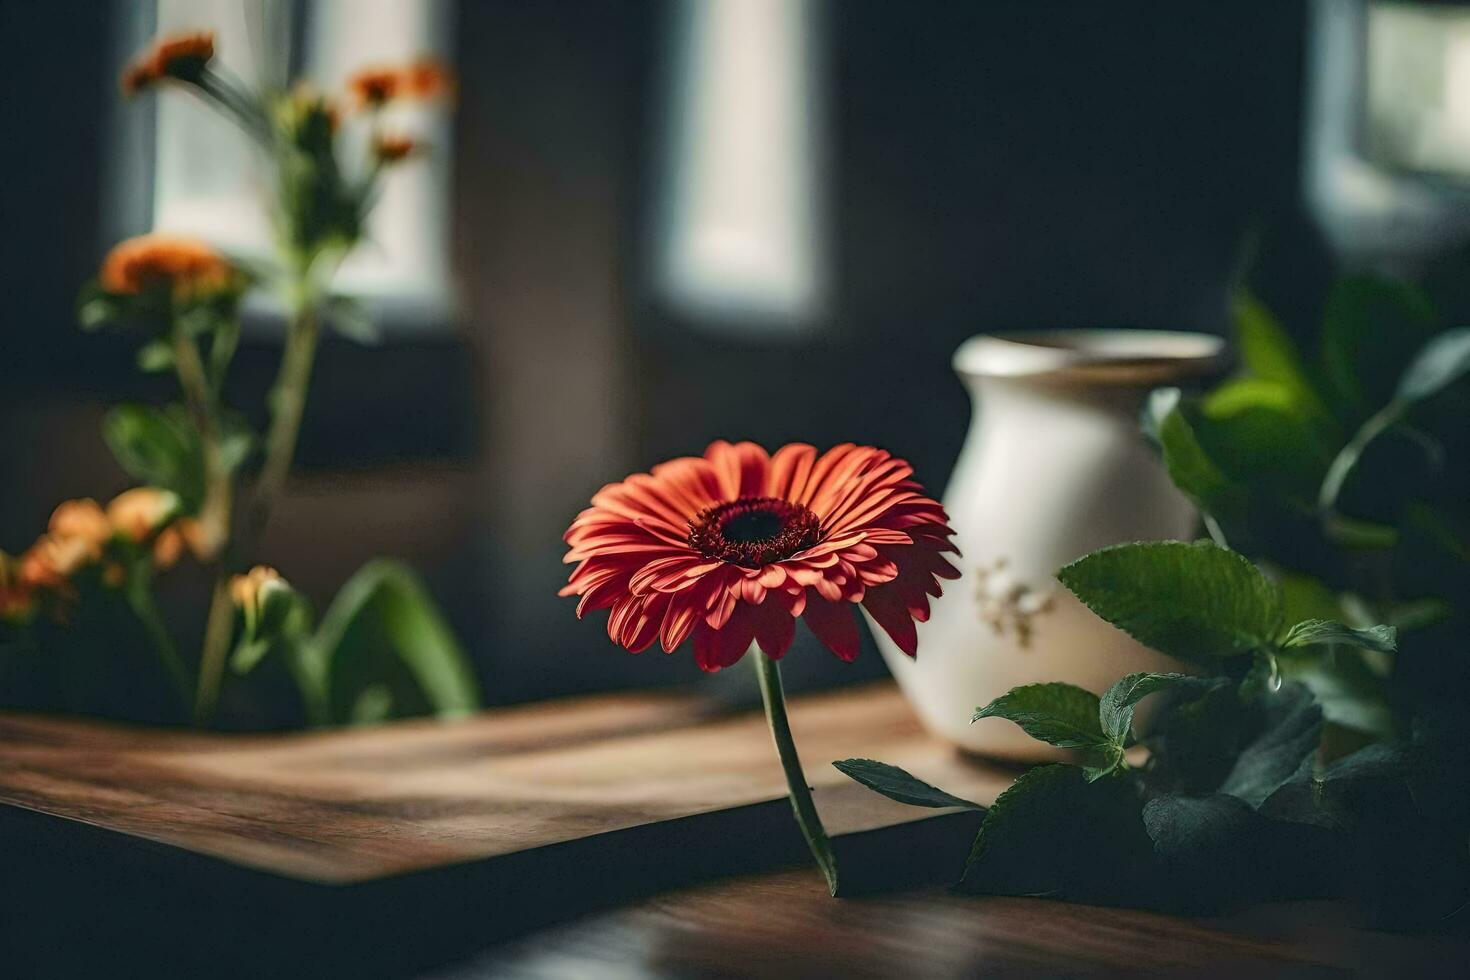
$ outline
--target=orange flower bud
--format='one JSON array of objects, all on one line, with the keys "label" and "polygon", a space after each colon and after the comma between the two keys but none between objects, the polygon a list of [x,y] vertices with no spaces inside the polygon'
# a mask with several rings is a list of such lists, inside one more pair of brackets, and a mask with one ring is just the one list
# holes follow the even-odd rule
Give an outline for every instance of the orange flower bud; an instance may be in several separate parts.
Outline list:
[{"label": "orange flower bud", "polygon": [[456,85],[453,73],[441,63],[430,58],[422,58],[406,66],[374,66],[359,71],[347,79],[347,91],[355,109],[378,109],[390,102],[400,99],[426,100],[453,97]]},{"label": "orange flower bud", "polygon": [[198,77],[214,56],[215,37],[213,31],[198,31],[173,35],[159,40],[155,46],[152,56],[160,75],[187,80],[192,80]]},{"label": "orange flower bud", "polygon": [[410,137],[399,135],[384,134],[377,137],[374,144],[374,153],[378,160],[385,164],[395,163],[422,152],[424,148],[423,144]]},{"label": "orange flower bud", "polygon": [[66,587],[70,576],[97,558],[96,549],[84,539],[77,537],[64,537],[49,534],[41,536],[21,557],[18,579],[25,587],[59,590]]},{"label": "orange flower bud", "polygon": [[136,542],[143,542],[172,519],[179,507],[179,498],[171,492],[154,487],[138,487],[121,493],[107,505],[106,516],[114,531]]},{"label": "orange flower bud", "polygon": [[183,535],[176,524],[161,531],[154,541],[152,552],[152,559],[156,568],[160,570],[167,570],[177,563],[183,552],[185,546]]},{"label": "orange flower bud", "polygon": [[403,87],[408,95],[420,99],[453,98],[456,88],[456,81],[453,73],[441,63],[429,58],[422,58],[403,70]]},{"label": "orange flower bud", "polygon": [[231,286],[236,279],[234,267],[203,241],[157,233],[128,239],[115,246],[105,258],[99,273],[99,279],[104,290],[116,294],[136,295],[158,285],[167,286],[178,300],[219,292]]},{"label": "orange flower bud", "polygon": [[265,592],[271,588],[286,587],[285,581],[274,568],[258,564],[245,574],[233,576],[230,582],[230,588],[232,599],[237,606],[253,615],[259,610]]},{"label": "orange flower bud", "polygon": [[402,75],[397,69],[374,67],[358,71],[347,80],[346,84],[349,95],[355,107],[362,108],[380,108],[400,95],[402,90]]},{"label": "orange flower bud", "polygon": [[201,522],[193,518],[182,518],[176,525],[189,552],[200,562],[208,562],[217,556],[223,544],[216,535],[210,533]]},{"label": "orange flower bud", "polygon": [[210,30],[177,34],[158,39],[152,48],[140,56],[124,70],[121,81],[124,95],[132,96],[167,77],[190,82],[199,80],[209,62],[213,59],[215,38]]},{"label": "orange flower bud", "polygon": [[34,614],[36,606],[33,588],[21,581],[19,561],[0,551],[0,622],[15,624],[27,622]]},{"label": "orange flower bud", "polygon": [[119,588],[126,582],[127,576],[124,568],[120,563],[112,562],[104,567],[101,578],[104,584],[111,588]]},{"label": "orange flower bud", "polygon": [[60,538],[79,538],[91,545],[96,556],[100,556],[101,550],[112,537],[113,529],[101,507],[91,498],[63,501],[55,510],[48,523],[48,533]]},{"label": "orange flower bud", "polygon": [[126,67],[121,77],[121,88],[125,96],[131,97],[158,81],[160,77],[151,61],[142,61],[130,65]]}]

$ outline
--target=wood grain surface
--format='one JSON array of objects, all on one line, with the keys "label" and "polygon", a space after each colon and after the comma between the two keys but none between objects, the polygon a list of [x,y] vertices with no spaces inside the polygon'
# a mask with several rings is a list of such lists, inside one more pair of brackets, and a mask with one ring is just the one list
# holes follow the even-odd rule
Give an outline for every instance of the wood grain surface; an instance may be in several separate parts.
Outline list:
[{"label": "wood grain surface", "polygon": [[350,976],[538,977],[1120,975],[1138,972],[1220,976],[1459,975],[1470,950],[1462,938],[1393,936],[1363,931],[1345,906],[1309,904],[1264,908],[1227,920],[1197,920],[1028,900],[966,897],[947,891],[979,821],[976,812],[922,810],[891,803],[846,780],[828,765],[835,758],[866,755],[894,763],[961,796],[988,803],[1016,774],[976,762],[924,734],[896,690],[881,684],[793,702],[793,727],[853,898],[829,899],[794,826],[763,717],[728,714],[704,699],[673,695],[619,695],[493,711],[461,723],[411,722],[362,731],[246,736],[147,730],[81,720],[6,714],[0,722],[0,976]]},{"label": "wood grain surface", "polygon": [[439,980],[514,976],[526,980],[604,976],[624,978],[709,977],[890,977],[1073,976],[1308,977],[1353,975],[1373,977],[1460,977],[1470,961],[1470,942],[1445,936],[1406,936],[1355,928],[1353,909],[1336,902],[1277,903],[1222,918],[1177,918],[1137,910],[1083,906],[1026,898],[972,897],[931,889],[835,901],[826,898],[814,870],[751,876],[673,891],[628,906],[536,932],[430,973]]},{"label": "wood grain surface", "polygon": [[[126,834],[286,877],[328,884],[345,884],[503,856],[685,818],[756,806],[748,821],[751,839],[787,820],[783,779],[762,715],[720,715],[710,703],[691,697],[636,694],[499,710],[460,723],[410,722],[357,731],[285,735],[225,735],[133,729],[99,722],[0,714],[0,802]],[[1014,778],[1013,772],[970,761],[925,734],[894,688],[880,685],[796,701],[791,721],[818,804],[833,835],[851,835],[933,818],[937,812],[894,804],[856,785],[829,766],[833,759],[864,755],[889,761],[986,804]]]}]

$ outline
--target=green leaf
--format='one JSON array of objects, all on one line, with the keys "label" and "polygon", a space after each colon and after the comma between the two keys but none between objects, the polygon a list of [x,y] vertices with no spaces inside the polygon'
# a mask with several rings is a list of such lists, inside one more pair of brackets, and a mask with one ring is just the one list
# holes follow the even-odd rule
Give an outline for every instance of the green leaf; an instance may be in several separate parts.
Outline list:
[{"label": "green leaf", "polygon": [[1341,608],[1336,594],[1319,579],[1296,571],[1273,568],[1271,573],[1281,590],[1283,597],[1283,622],[1294,622],[1314,618],[1330,619],[1341,614]]},{"label": "green leaf", "polygon": [[853,758],[833,762],[833,766],[844,774],[875,792],[898,802],[915,806],[936,808],[955,807],[984,810],[979,804],[956,797],[918,779],[903,769],[873,760]]},{"label": "green leaf", "polygon": [[1150,694],[1180,685],[1207,688],[1219,683],[1219,679],[1206,679],[1179,673],[1138,672],[1127,675],[1110,687],[1100,700],[1099,712],[1102,730],[1107,738],[1121,746],[1127,743],[1131,735],[1131,726],[1136,704]]},{"label": "green leaf", "polygon": [[1176,388],[1163,388],[1151,392],[1145,411],[1145,427],[1159,445],[1166,468],[1173,484],[1207,510],[1215,500],[1231,488],[1230,480],[1213,462],[1200,444],[1191,424],[1180,409],[1180,391]]},{"label": "green leaf", "polygon": [[964,890],[987,894],[1032,895],[1093,902],[1148,903],[1152,886],[1150,868],[1152,846],[1143,828],[1139,798],[1127,779],[1107,779],[1089,784],[1077,767],[1057,764],[1034,768],[1023,774],[989,807],[972,847],[961,885]]},{"label": "green leaf", "polygon": [[1355,551],[1383,551],[1397,547],[1400,540],[1400,534],[1397,528],[1376,522],[1347,517],[1330,509],[1336,505],[1336,494],[1325,489],[1322,495],[1325,516],[1322,522],[1323,534],[1328,540],[1344,549]]},{"label": "green leaf", "polygon": [[231,667],[237,674],[248,674],[269,655],[278,652],[286,661],[302,691],[303,698],[310,706],[320,690],[321,678],[307,674],[303,677],[302,648],[310,641],[313,624],[313,611],[308,600],[282,579],[273,579],[260,584],[257,602],[243,609],[244,630],[231,656]]},{"label": "green leaf", "polygon": [[333,330],[341,336],[366,346],[378,345],[382,339],[381,333],[366,307],[355,298],[343,295],[335,295],[328,298],[324,305],[324,312]]},{"label": "green leaf", "polygon": [[154,340],[143,345],[136,353],[136,363],[139,369],[146,373],[156,373],[171,370],[175,362],[173,349],[167,342],[160,340]]},{"label": "green leaf", "polygon": [[1314,408],[1293,389],[1277,381],[1249,378],[1227,382],[1204,398],[1195,426],[1196,435],[1208,454],[1231,480],[1252,485],[1264,484],[1284,493],[1306,494],[1315,488],[1332,452]]},{"label": "green leaf", "polygon": [[230,666],[235,673],[242,676],[250,672],[264,660],[272,648],[272,644],[267,640],[258,638],[254,639],[242,637],[237,643],[230,657]]},{"label": "green leaf", "polygon": [[1127,544],[1101,549],[1066,566],[1057,574],[1062,583],[1095,613],[1149,647],[1182,659],[1199,660],[1238,655],[1269,644],[1280,629],[1282,602],[1279,590],[1242,555],[1207,542],[1160,541]]},{"label": "green leaf", "polygon": [[175,405],[158,408],[126,403],[113,409],[103,419],[103,438],[124,470],[142,482],[170,490],[179,495],[188,510],[196,509],[203,495],[203,462],[196,435],[182,406]]},{"label": "green leaf", "polygon": [[466,654],[418,576],[404,564],[380,558],[368,563],[344,584],[324,616],[310,646],[310,657],[327,681],[333,718],[348,719],[364,689],[386,683],[394,696],[393,712],[397,717],[417,713],[421,707],[441,717],[459,716],[476,710],[480,705],[478,686]]},{"label": "green leaf", "polygon": [[1361,811],[1355,804],[1361,800],[1372,807],[1372,798],[1393,790],[1404,790],[1419,771],[1407,746],[1379,741],[1338,760],[1319,774],[1309,760],[1261,804],[1260,811],[1273,819],[1309,824],[1334,829],[1346,828],[1355,824]]},{"label": "green leaf", "polygon": [[1290,629],[1280,645],[1287,648],[1326,644],[1344,644],[1385,653],[1393,653],[1396,649],[1396,630],[1393,626],[1379,625],[1362,629],[1354,629],[1334,620],[1310,619],[1298,623]]},{"label": "green leaf", "polygon": [[1067,683],[1053,682],[1016,687],[975,712],[971,722],[990,717],[1005,718],[1016,723],[1032,737],[1058,747],[1081,748],[1103,745],[1107,740],[1099,724],[1099,698],[1090,692]]},{"label": "green leaf", "polygon": [[98,282],[94,280],[84,285],[79,293],[77,305],[78,321],[84,331],[93,332],[114,324],[122,318],[123,314],[117,299],[105,291]]},{"label": "green leaf", "polygon": [[1081,767],[1088,783],[1093,783],[1117,771],[1124,760],[1124,752],[1122,743],[1111,742],[1090,750],[1091,762]]},{"label": "green leaf", "polygon": [[1415,354],[1439,329],[1439,316],[1425,295],[1408,284],[1377,275],[1367,274],[1345,277],[1337,282],[1329,295],[1324,314],[1322,346],[1323,370],[1341,414],[1354,424],[1391,399],[1402,372],[1413,359]]},{"label": "green leaf", "polygon": [[[1414,402],[1432,397],[1470,370],[1470,328],[1459,328],[1438,335],[1424,345],[1400,378],[1393,398],[1366,419],[1332,460],[1321,482],[1317,496],[1318,505],[1334,538],[1343,543],[1353,528],[1348,520],[1335,512],[1337,502],[1369,445],[1385,433],[1394,430],[1403,431],[1402,422]],[[1378,546],[1391,548],[1398,538],[1395,530],[1390,528],[1394,536]]]},{"label": "green leaf", "polygon": [[1308,689],[1299,684],[1288,684],[1262,698],[1263,722],[1255,737],[1240,751],[1231,770],[1220,786],[1220,792],[1237,797],[1253,807],[1258,806],[1297,772],[1303,762],[1314,754],[1321,739],[1322,713]]},{"label": "green leaf", "polygon": [[1254,377],[1282,384],[1305,400],[1316,401],[1315,390],[1303,366],[1301,357],[1296,345],[1273,314],[1248,291],[1242,291],[1236,298],[1233,309],[1236,341],[1244,366]]},{"label": "green leaf", "polygon": [[1312,693],[1328,723],[1381,738],[1391,736],[1394,731],[1393,714],[1387,698],[1387,667],[1370,663],[1371,653],[1352,647],[1338,647],[1327,650],[1285,650],[1278,658],[1282,676],[1305,685]]},{"label": "green leaf", "polygon": [[394,701],[392,692],[388,684],[372,684],[362,690],[353,702],[348,718],[348,724],[356,726],[370,726],[379,724],[391,718]]},{"label": "green leaf", "polygon": [[1336,873],[1328,843],[1316,829],[1274,823],[1240,800],[1226,794],[1201,796],[1160,795],[1145,804],[1142,816],[1160,869],[1169,906],[1176,910],[1197,913],[1217,913],[1233,906],[1275,896],[1318,894]]},{"label": "green leaf", "polygon": [[1410,402],[1423,400],[1433,396],[1466,374],[1470,369],[1470,327],[1462,327],[1440,333],[1424,345],[1399,379],[1395,397],[1400,400]]}]

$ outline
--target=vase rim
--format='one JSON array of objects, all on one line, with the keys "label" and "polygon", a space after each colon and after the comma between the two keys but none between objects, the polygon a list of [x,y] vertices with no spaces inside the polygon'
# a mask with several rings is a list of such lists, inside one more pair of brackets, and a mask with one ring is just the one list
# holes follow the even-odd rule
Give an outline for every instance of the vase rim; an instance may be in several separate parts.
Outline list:
[{"label": "vase rim", "polygon": [[962,377],[1028,379],[1126,386],[1156,386],[1218,374],[1225,365],[1227,344],[1222,337],[1204,333],[1140,329],[1072,328],[998,332],[974,336],[962,343],[953,356],[953,367]]}]

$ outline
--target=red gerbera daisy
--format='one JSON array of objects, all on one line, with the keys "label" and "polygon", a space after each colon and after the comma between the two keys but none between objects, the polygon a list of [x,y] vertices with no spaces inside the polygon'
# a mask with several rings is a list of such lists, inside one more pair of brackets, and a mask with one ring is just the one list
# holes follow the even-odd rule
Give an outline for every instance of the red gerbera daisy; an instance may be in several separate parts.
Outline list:
[{"label": "red gerbera daisy", "polygon": [[636,654],[657,640],[670,653],[692,634],[696,660],[708,672],[737,663],[754,640],[769,658],[782,658],[793,639],[795,619],[800,616],[831,651],[846,662],[856,658],[860,644],[853,606],[860,602],[903,651],[916,655],[915,622],[928,619],[930,597],[942,594],[937,579],[959,577],[943,553],[955,551],[944,511],[912,478],[912,467],[881,449],[842,444],[820,455],[811,445],[790,444],[771,455],[756,444],[717,441],[700,457],[679,458],[601,489],[566,532],[567,562],[579,562],[560,594],[581,596],[577,614],[608,607],[610,638]]}]

